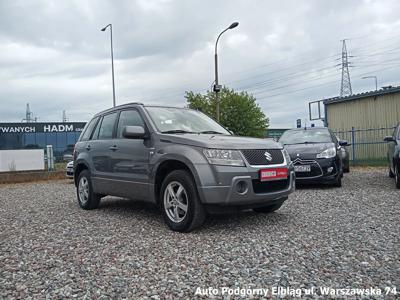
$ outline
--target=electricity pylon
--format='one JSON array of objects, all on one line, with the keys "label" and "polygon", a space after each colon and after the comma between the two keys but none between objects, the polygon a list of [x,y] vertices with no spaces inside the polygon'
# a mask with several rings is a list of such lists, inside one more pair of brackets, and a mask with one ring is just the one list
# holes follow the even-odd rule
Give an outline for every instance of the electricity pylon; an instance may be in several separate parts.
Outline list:
[{"label": "electricity pylon", "polygon": [[341,82],[340,97],[344,97],[347,96],[352,95],[352,90],[350,76],[349,70],[349,66],[350,62],[348,60],[348,55],[346,45],[346,39],[342,40],[342,62],[341,66],[342,72]]}]

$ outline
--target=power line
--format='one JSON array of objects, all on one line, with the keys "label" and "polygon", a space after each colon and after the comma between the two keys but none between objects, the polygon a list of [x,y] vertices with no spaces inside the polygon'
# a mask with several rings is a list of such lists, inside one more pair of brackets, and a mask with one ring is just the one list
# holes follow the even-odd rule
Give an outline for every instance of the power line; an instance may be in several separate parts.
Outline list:
[{"label": "power line", "polygon": [[[249,77],[227,82],[228,85],[231,84],[236,88],[240,89],[261,90],[266,87],[274,86],[274,84],[285,80],[297,78],[309,73],[322,72],[324,76],[327,72],[335,67],[331,66],[307,70],[296,70],[303,66],[315,66],[323,63],[327,60],[338,56],[337,54],[317,59],[312,59],[307,61],[277,69],[267,72],[259,73]],[[375,43],[372,47],[358,47],[354,48],[356,50],[353,60],[359,63],[356,67],[363,67],[376,66],[380,62],[377,60],[373,60],[364,61],[371,57],[377,56],[379,60],[379,55],[391,55],[391,59],[396,53],[397,49],[387,45],[384,47],[376,47]],[[188,88],[184,89],[176,87],[178,88],[169,88],[158,90],[158,93],[149,95],[149,100],[160,100],[156,97],[176,96],[180,97],[184,95],[184,90],[191,90]],[[250,69],[258,69],[278,64],[280,62],[288,60],[286,59],[282,59],[271,63]],[[267,79],[251,83],[247,81],[257,78],[262,79],[267,77]],[[197,88],[198,92],[202,92],[209,88]],[[383,40],[390,40],[394,41],[392,37]],[[385,65],[385,60],[382,60],[381,65]],[[278,75],[279,76],[266,77],[269,75]],[[351,68],[349,60],[347,66]],[[243,83],[244,84],[236,85],[239,83]],[[366,66],[365,63],[369,63]],[[168,91],[170,93],[164,93]],[[247,71],[242,71],[242,73]]]},{"label": "power line", "polygon": [[[335,81],[330,81],[323,83],[306,87],[304,88],[294,90],[280,93],[273,94],[269,94],[262,97],[257,97],[257,100],[268,100],[272,98],[273,97],[285,95],[295,93],[306,90],[310,89],[314,89],[319,87],[322,86],[332,84],[337,82],[337,80],[333,80]],[[358,73],[355,75],[360,76],[361,76],[380,71],[385,71],[391,69],[396,68],[400,66],[400,64],[398,64],[394,65],[390,66],[392,67],[386,68],[371,70],[367,72],[359,74]]]}]

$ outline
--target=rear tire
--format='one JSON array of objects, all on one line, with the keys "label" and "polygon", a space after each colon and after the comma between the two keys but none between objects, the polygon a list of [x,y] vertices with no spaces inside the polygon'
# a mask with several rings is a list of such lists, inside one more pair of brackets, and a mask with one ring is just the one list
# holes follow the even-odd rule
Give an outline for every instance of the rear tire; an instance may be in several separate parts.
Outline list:
[{"label": "rear tire", "polygon": [[267,206],[255,208],[253,210],[258,213],[271,213],[279,209],[283,204],[283,202],[281,202],[279,203]]},{"label": "rear tire", "polygon": [[396,164],[395,167],[395,178],[396,188],[400,189],[400,170],[398,166]]},{"label": "rear tire", "polygon": [[78,179],[77,188],[76,187],[77,193],[78,202],[80,206],[80,207],[86,210],[94,209],[98,207],[101,199],[100,195],[94,193],[93,191],[91,178],[90,173],[88,170],[84,170],[80,172]]},{"label": "rear tire", "polygon": [[206,212],[202,204],[199,199],[196,186],[192,176],[190,173],[184,170],[175,170],[167,175],[162,184],[160,192],[160,204],[165,222],[171,230],[181,232],[189,232],[203,224],[206,217]]}]

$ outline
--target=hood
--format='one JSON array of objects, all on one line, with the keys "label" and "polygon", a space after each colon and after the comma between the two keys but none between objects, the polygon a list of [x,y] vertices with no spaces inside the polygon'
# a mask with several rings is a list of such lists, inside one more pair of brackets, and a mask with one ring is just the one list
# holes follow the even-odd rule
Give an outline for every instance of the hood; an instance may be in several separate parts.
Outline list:
[{"label": "hood", "polygon": [[334,143],[311,143],[309,144],[300,144],[288,145],[284,145],[284,147],[288,152],[292,160],[298,157],[302,158],[313,159],[315,159],[316,155],[329,148],[335,146]]},{"label": "hood", "polygon": [[204,148],[227,149],[238,149],[236,150],[245,149],[282,149],[282,145],[276,142],[271,139],[264,139],[244,137],[224,135],[206,134],[163,134],[159,136],[161,141],[182,144],[200,147]]}]

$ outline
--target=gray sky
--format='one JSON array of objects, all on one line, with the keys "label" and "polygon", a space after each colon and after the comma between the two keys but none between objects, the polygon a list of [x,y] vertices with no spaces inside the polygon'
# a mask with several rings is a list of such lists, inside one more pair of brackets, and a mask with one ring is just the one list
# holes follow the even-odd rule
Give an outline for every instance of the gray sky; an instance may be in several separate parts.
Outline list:
[{"label": "gray sky", "polygon": [[240,26],[222,35],[219,46],[220,74],[221,83],[238,90],[246,90],[254,95],[265,113],[270,119],[272,128],[293,127],[297,118],[307,118],[309,101],[338,95],[340,86],[340,70],[336,64],[340,63],[341,39],[348,38],[347,47],[354,66],[350,71],[354,93],[375,89],[373,79],[361,80],[364,75],[378,75],[379,86],[400,84],[400,17],[400,0],[305,1],[203,1],[142,0],[138,1],[32,1],[0,0],[0,121],[20,121],[24,116],[26,103],[29,102],[38,121],[60,121],[64,108],[70,121],[86,121],[95,113],[112,105],[109,33],[99,31],[105,25],[113,23],[116,91],[117,104],[138,101],[148,104],[185,105],[184,92],[188,90],[203,92],[209,89],[214,79],[213,48],[217,34],[234,21],[238,21]]}]

